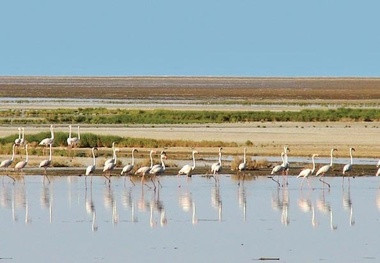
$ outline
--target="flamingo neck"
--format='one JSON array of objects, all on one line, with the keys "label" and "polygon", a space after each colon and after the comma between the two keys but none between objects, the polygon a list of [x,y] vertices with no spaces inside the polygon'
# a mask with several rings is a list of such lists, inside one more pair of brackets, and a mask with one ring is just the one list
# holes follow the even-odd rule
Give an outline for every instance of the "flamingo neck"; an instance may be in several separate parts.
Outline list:
[{"label": "flamingo neck", "polygon": [[51,139],[54,139],[54,134],[53,127],[51,127]]},{"label": "flamingo neck", "polygon": [[70,124],[69,129],[69,139],[73,138],[71,137],[72,135],[72,128]]},{"label": "flamingo neck", "polygon": [[312,164],[313,164],[312,168],[312,172],[314,172],[316,167],[314,158],[316,157],[312,156]]},{"label": "flamingo neck", "polygon": [[353,160],[352,151],[352,147],[350,150],[350,160],[351,166],[353,164]]},{"label": "flamingo neck", "polygon": [[165,170],[164,156],[165,155],[161,155],[161,163],[164,170]]},{"label": "flamingo neck", "polygon": [[93,160],[93,164],[95,167],[96,163],[96,160],[94,151],[94,147],[92,150]]},{"label": "flamingo neck", "polygon": [[13,144],[12,151],[12,156],[11,160],[13,161],[14,160],[15,152],[15,144]]},{"label": "flamingo neck", "polygon": [[246,149],[244,149],[244,158],[243,156],[244,160],[243,161],[245,165],[246,163]]},{"label": "flamingo neck", "polygon": [[24,128],[22,128],[22,137],[21,137],[24,142]]},{"label": "flamingo neck", "polygon": [[28,152],[27,148],[28,150],[28,145],[25,146],[26,153],[26,157],[25,161],[28,162]]},{"label": "flamingo neck", "polygon": [[153,152],[151,150],[150,155],[151,164],[150,168],[154,167],[153,166],[153,157],[152,156]]},{"label": "flamingo neck", "polygon": [[331,150],[331,152],[330,157],[331,155],[330,166],[334,165],[333,164],[333,150]]},{"label": "flamingo neck", "polygon": [[192,169],[195,169],[196,164],[195,163],[195,152],[193,152],[192,156],[193,154],[192,158],[193,156],[193,165]]},{"label": "flamingo neck", "polygon": [[78,125],[78,139],[80,139],[80,129]]},{"label": "flamingo neck", "polygon": [[133,148],[132,153],[131,165],[134,165],[134,154],[135,150]]}]

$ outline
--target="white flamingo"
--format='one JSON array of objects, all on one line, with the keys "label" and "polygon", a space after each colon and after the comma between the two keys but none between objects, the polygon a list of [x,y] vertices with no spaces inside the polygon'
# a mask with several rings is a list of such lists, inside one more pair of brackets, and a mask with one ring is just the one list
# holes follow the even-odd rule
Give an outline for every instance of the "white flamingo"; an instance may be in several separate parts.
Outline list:
[{"label": "white flamingo", "polygon": [[79,144],[80,140],[80,127],[78,124],[78,137],[72,137],[72,127],[73,126],[69,125],[69,137],[67,138],[67,142],[68,146],[72,147],[72,148],[77,146]]},{"label": "white flamingo", "polygon": [[247,148],[244,148],[244,151],[243,162],[239,164],[238,168],[239,172],[241,172],[245,170],[246,170],[247,167],[246,162],[246,152]]},{"label": "white flamingo", "polygon": [[317,154],[313,154],[312,157],[312,169],[309,168],[303,169],[297,177],[297,178],[302,177],[303,177],[302,183],[301,184],[301,188],[302,190],[303,184],[306,178],[309,186],[309,188],[311,188],[310,183],[308,179],[308,177],[314,173],[316,167],[315,162],[315,157],[319,155]]},{"label": "white flamingo", "polygon": [[135,173],[135,175],[142,175],[142,182],[146,173],[147,174],[153,166],[153,153],[156,153],[156,151],[152,150],[150,152],[150,159],[151,165],[149,166],[143,166],[138,169]]},{"label": "white flamingo", "polygon": [[105,161],[104,165],[106,165],[110,163],[114,163],[115,161],[115,142],[113,142],[112,145],[112,149],[113,153],[112,158],[110,158]]},{"label": "white flamingo", "polygon": [[[121,172],[121,175],[126,175],[128,174],[133,170],[134,166],[134,153],[139,151],[138,150],[134,148],[132,149],[131,158],[131,163],[127,165],[124,166]],[[130,180],[135,186],[134,182],[133,182],[131,177],[130,176]]]},{"label": "white flamingo", "polygon": [[11,159],[9,159],[5,160],[0,163],[0,168],[5,168],[6,172],[6,175],[15,181],[15,179],[9,175],[8,176],[8,172],[7,172],[9,167],[12,163],[14,159],[15,153],[15,148],[16,144],[13,144],[12,149],[12,155]]},{"label": "white flamingo", "polygon": [[219,148],[219,152],[218,156],[219,156],[218,162],[213,163],[211,166],[211,174],[212,172],[214,176],[222,170],[222,147]]},{"label": "white flamingo", "polygon": [[14,169],[19,171],[22,172],[23,168],[25,168],[28,163],[28,146],[26,143],[25,147],[26,155],[25,160],[21,161],[20,161],[15,165]]},{"label": "white flamingo", "polygon": [[350,156],[350,163],[345,165],[343,168],[343,182],[341,183],[344,183],[344,176],[347,174],[345,173],[350,173],[352,171],[353,161],[352,151],[355,151],[355,148],[351,147],[349,150]]},{"label": "white flamingo", "polygon": [[46,138],[42,140],[39,144],[40,145],[45,145],[46,148],[45,149],[50,145],[52,145],[54,142],[54,128],[52,124],[50,127],[51,136],[50,138]]},{"label": "white flamingo", "polygon": [[167,159],[167,156],[165,151],[162,151],[160,161],[161,159],[161,164],[154,166],[150,169],[149,174],[151,174],[152,175],[151,180],[154,186],[154,189],[156,189],[156,186],[154,182],[153,177],[157,178],[158,184],[161,186],[159,179],[155,176],[161,175],[164,172],[166,168],[165,166],[164,159]]},{"label": "white flamingo", "polygon": [[52,161],[52,144],[49,144],[50,153],[49,154],[49,159],[46,159],[40,162],[39,167],[40,168],[44,168],[45,173],[44,175],[47,179],[50,184],[50,181],[48,177],[47,176],[47,168],[51,165]]},{"label": "white flamingo", "polygon": [[[117,149],[115,147],[113,152],[114,154],[113,162],[109,162],[104,164],[103,171],[103,176],[110,182],[111,173],[114,168],[116,167],[117,161],[117,157],[116,152],[120,150]],[[107,172],[109,173],[109,175],[108,177],[104,174]]]},{"label": "white flamingo", "polygon": [[20,146],[21,144],[21,127],[18,127],[18,134],[19,132],[18,138],[16,138],[14,143],[16,146]]},{"label": "white flamingo", "polygon": [[316,174],[316,176],[320,176],[319,180],[324,184],[326,184],[330,189],[330,184],[329,184],[323,180],[322,181],[322,177],[324,177],[326,173],[330,170],[333,165],[333,152],[338,150],[334,148],[332,150],[331,148],[330,159],[330,164],[325,165],[319,168],[319,169]]},{"label": "white flamingo", "polygon": [[95,172],[96,168],[96,161],[95,150],[97,150],[97,148],[96,147],[92,147],[92,153],[93,161],[92,165],[87,166],[85,174],[85,176],[91,175]]},{"label": "white flamingo", "polygon": [[[282,174],[285,170],[286,163],[284,158],[285,154],[283,151],[281,154],[281,157],[282,163],[273,167],[271,173],[271,175],[274,175],[279,173],[281,172]],[[272,176],[267,177],[271,179],[274,181],[278,184],[279,187],[280,185],[279,180],[275,180]]]},{"label": "white flamingo", "polygon": [[195,158],[195,154],[199,152],[195,150],[192,151],[192,156],[193,164],[192,166],[189,164],[184,165],[179,171],[177,175],[188,175],[186,176],[191,177],[191,172],[195,169],[196,165]]}]

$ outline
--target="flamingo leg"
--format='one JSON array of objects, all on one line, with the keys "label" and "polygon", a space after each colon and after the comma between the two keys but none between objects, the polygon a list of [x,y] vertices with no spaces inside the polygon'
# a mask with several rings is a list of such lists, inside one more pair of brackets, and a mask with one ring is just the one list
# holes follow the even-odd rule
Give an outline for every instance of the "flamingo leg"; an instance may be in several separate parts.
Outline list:
[{"label": "flamingo leg", "polygon": [[280,187],[280,184],[278,180],[276,180],[271,176],[267,177],[269,178],[278,184],[278,187]]},{"label": "flamingo leg", "polygon": [[324,177],[324,174],[322,174],[319,179],[319,181],[320,181],[324,184],[326,184],[330,189],[330,184],[329,184],[323,180],[322,181],[322,177]]},{"label": "flamingo leg", "polygon": [[109,183],[111,182],[110,177],[106,176],[108,175],[103,174],[103,176],[107,179]]},{"label": "flamingo leg", "polygon": [[132,179],[132,176],[130,174],[129,178],[131,183],[135,186],[135,184]]}]

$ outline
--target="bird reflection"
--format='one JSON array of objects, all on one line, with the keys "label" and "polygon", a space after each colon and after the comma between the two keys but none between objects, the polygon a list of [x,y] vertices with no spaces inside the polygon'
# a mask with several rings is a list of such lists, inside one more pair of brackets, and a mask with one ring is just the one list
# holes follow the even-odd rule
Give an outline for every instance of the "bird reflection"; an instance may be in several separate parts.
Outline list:
[{"label": "bird reflection", "polygon": [[298,200],[298,206],[302,212],[307,213],[312,212],[311,223],[313,227],[317,227],[318,225],[318,223],[315,218],[315,209],[313,204],[309,196],[305,197],[301,194],[301,195]]},{"label": "bird reflection", "polygon": [[242,210],[243,208],[243,217],[244,223],[246,220],[246,211],[247,205],[246,194],[246,190],[243,182],[242,184],[239,184],[238,189],[238,200],[239,206]]},{"label": "bird reflection", "polygon": [[88,198],[88,191],[86,186],[85,191],[85,208],[87,213],[92,216],[92,222],[91,227],[93,232],[94,232],[98,230],[98,227],[96,219],[96,212],[95,205],[93,200],[92,189],[92,183],[90,187],[90,193]]},{"label": "bird reflection", "polygon": [[344,209],[349,211],[350,215],[349,218],[349,222],[350,226],[353,226],[355,223],[355,221],[353,217],[353,207],[350,190],[350,186],[348,186],[348,190],[345,190],[343,187],[343,197],[342,199],[343,203],[343,207]]},{"label": "bird reflection", "polygon": [[109,185],[106,185],[103,197],[104,199],[104,204],[105,208],[112,209],[112,220],[113,224],[117,224],[119,221],[119,216],[117,208],[117,203],[114,197],[113,189],[112,188],[111,184],[107,184]]},{"label": "bird reflection", "polygon": [[287,186],[286,185],[282,188],[277,188],[272,196],[272,208],[275,210],[281,210],[282,214],[281,215],[281,220],[282,224],[287,225],[290,223],[289,214],[288,215],[289,205],[289,195]]},{"label": "bird reflection", "polygon": [[218,220],[221,221],[222,221],[222,202],[220,192],[220,184],[214,184],[211,191],[211,201],[212,207],[218,210]]},{"label": "bird reflection", "polygon": [[336,230],[337,228],[337,227],[333,222],[333,211],[331,206],[329,202],[327,202],[325,198],[325,194],[324,189],[319,199],[317,199],[316,204],[319,211],[325,214],[329,214],[330,216],[330,227],[332,230]]},{"label": "bird reflection", "polygon": [[188,212],[192,211],[192,224],[197,224],[198,222],[198,220],[196,214],[196,205],[194,200],[193,202],[192,194],[187,191],[184,193],[180,193],[179,196],[179,204],[183,211]]},{"label": "bird reflection", "polygon": [[122,205],[126,208],[129,208],[131,211],[131,221],[134,222],[138,222],[138,219],[135,213],[135,204],[133,200],[132,193],[132,189],[135,189],[131,187],[127,189],[127,188],[124,183],[124,190],[122,195],[121,198]]},{"label": "bird reflection", "polygon": [[53,210],[52,211],[53,203],[53,198],[51,192],[51,188],[52,184],[43,184],[40,198],[40,204],[42,208],[50,209],[49,210],[49,222],[52,223],[53,215],[52,216]]},{"label": "bird reflection", "polygon": [[153,192],[153,197],[149,205],[150,207],[150,226],[153,227],[157,226],[157,223],[155,219],[154,218],[154,212],[157,211],[159,215],[160,221],[160,225],[163,226],[167,225],[168,221],[167,222],[166,211],[163,203],[160,199],[160,191],[158,187],[158,190],[157,190]]}]

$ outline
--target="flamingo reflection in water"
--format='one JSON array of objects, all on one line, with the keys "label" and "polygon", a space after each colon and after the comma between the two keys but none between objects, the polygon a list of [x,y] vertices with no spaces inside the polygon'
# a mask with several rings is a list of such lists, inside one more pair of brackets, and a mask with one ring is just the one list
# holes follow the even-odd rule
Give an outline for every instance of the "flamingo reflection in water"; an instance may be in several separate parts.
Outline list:
[{"label": "flamingo reflection in water", "polygon": [[112,220],[113,224],[117,224],[119,221],[119,215],[117,207],[117,203],[115,199],[113,190],[111,186],[112,185],[107,185],[105,188],[103,196],[104,204],[105,208],[107,209],[111,209],[112,211]]},{"label": "flamingo reflection in water", "polygon": [[301,195],[298,200],[298,206],[301,211],[305,213],[309,213],[310,212],[312,213],[311,222],[311,223],[313,227],[317,227],[319,225],[315,217],[315,209],[314,205],[311,200],[309,196],[305,197],[304,197]]},{"label": "flamingo reflection in water", "polygon": [[188,212],[192,211],[192,224],[196,224],[198,223],[198,219],[196,213],[196,204],[192,197],[192,194],[187,190],[183,193],[179,193],[179,204],[182,209],[184,212]]},{"label": "flamingo reflection in water", "polygon": [[281,210],[281,220],[282,224],[287,225],[289,225],[290,222],[288,210],[289,210],[289,195],[287,186],[282,188],[276,188],[275,192],[272,196],[272,208],[275,210]]},{"label": "flamingo reflection in water", "polygon": [[243,208],[243,217],[244,223],[246,220],[247,204],[246,193],[246,189],[244,185],[244,180],[243,183],[238,185],[238,200],[239,206],[242,210]]},{"label": "flamingo reflection in water", "polygon": [[330,227],[332,230],[336,230],[338,227],[333,222],[333,212],[332,208],[330,204],[325,198],[325,191],[323,190],[321,195],[319,199],[317,199],[316,204],[319,211],[325,214],[329,214],[330,218]]},{"label": "flamingo reflection in water", "polygon": [[160,226],[166,226],[168,222],[167,219],[166,215],[166,211],[163,203],[160,199],[160,191],[158,188],[158,191],[154,191],[153,193],[153,197],[149,204],[150,208],[150,226],[153,227],[157,226],[157,222],[154,217],[154,211],[157,211],[159,215]]},{"label": "flamingo reflection in water", "polygon": [[91,228],[93,232],[97,231],[98,229],[98,225],[96,219],[96,211],[95,204],[93,200],[92,187],[92,183],[90,187],[90,193],[88,198],[88,191],[86,186],[85,191],[85,207],[87,214],[89,214],[92,218]]},{"label": "flamingo reflection in water", "polygon": [[131,222],[138,222],[138,219],[135,213],[135,204],[134,199],[132,193],[132,187],[128,188],[124,185],[123,192],[121,198],[121,202],[124,208],[129,208],[131,211]]},{"label": "flamingo reflection in water", "polygon": [[43,184],[45,185],[42,185],[42,189],[40,198],[40,202],[41,208],[49,209],[49,222],[52,223],[53,219],[53,197],[51,188],[51,184],[47,185]]},{"label": "flamingo reflection in water", "polygon": [[349,225],[352,226],[355,224],[355,221],[353,217],[353,205],[351,197],[350,186],[349,186],[347,190],[343,189],[343,199],[342,197],[343,207],[344,209],[349,211],[350,216],[349,217]]},{"label": "flamingo reflection in water", "polygon": [[221,222],[222,220],[222,203],[220,191],[220,185],[218,184],[216,184],[212,187],[211,192],[211,201],[212,207],[218,210],[218,221]]}]

